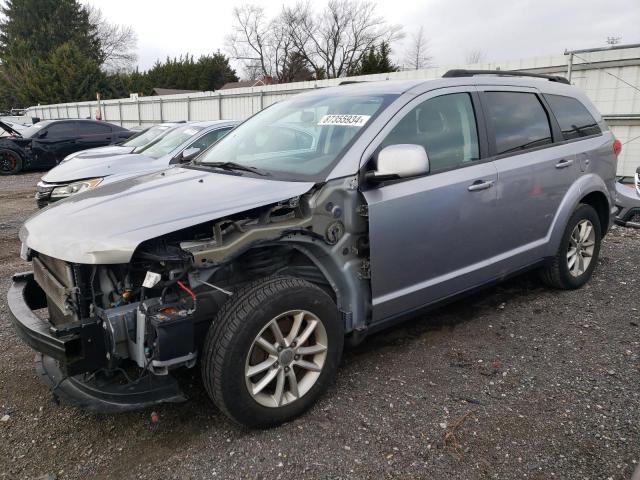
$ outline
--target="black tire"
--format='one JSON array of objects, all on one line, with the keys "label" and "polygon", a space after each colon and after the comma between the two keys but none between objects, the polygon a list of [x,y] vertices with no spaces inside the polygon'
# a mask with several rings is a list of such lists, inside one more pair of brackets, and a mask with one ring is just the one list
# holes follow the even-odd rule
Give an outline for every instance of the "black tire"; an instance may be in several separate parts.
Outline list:
[{"label": "black tire", "polygon": [[3,148],[0,151],[0,175],[13,175],[18,173],[22,170],[23,166],[23,162],[22,158],[20,154],[14,150]]},{"label": "black tire", "polygon": [[[580,204],[576,209],[568,222],[557,253],[540,272],[541,280],[549,286],[554,288],[567,290],[580,288],[590,279],[598,261],[602,236],[602,231],[599,217],[594,208],[589,205],[584,204]],[[588,266],[581,275],[575,276],[570,273],[567,257],[572,234],[576,226],[583,220],[588,220],[593,225],[594,235],[594,249]]]},{"label": "black tire", "polygon": [[[204,386],[216,406],[232,420],[242,425],[254,428],[266,428],[276,426],[299,416],[312,406],[334,380],[342,354],[344,338],[344,327],[335,304],[331,297],[320,288],[306,281],[291,277],[268,277],[251,283],[238,289],[223,306],[217,314],[209,330],[204,344],[201,369]],[[245,366],[256,337],[272,319],[284,313],[297,309],[309,311],[320,320],[326,332],[327,342],[326,356],[322,370],[308,391],[299,398],[283,406],[273,407],[261,405],[251,394],[245,381]]]}]

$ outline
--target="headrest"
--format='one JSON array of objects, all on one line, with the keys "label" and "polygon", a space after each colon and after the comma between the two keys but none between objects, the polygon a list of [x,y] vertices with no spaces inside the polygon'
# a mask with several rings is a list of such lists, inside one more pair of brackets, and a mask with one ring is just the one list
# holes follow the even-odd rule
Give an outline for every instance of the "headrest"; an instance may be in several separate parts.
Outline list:
[{"label": "headrest", "polygon": [[439,109],[431,108],[428,108],[419,110],[418,123],[420,132],[427,132],[432,134],[444,132],[445,128],[444,119],[442,114]]}]

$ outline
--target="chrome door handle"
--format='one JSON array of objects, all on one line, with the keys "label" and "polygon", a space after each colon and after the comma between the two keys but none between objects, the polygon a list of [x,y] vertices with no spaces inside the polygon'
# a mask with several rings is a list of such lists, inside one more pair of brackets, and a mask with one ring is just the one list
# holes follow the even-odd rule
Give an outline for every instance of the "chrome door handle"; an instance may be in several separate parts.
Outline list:
[{"label": "chrome door handle", "polygon": [[479,180],[468,186],[468,191],[477,191],[487,189],[493,186],[494,182],[493,180],[486,181],[480,180]]},{"label": "chrome door handle", "polygon": [[565,160],[562,160],[555,165],[555,168],[559,169],[566,168],[573,164],[573,160],[569,160],[563,159]]}]

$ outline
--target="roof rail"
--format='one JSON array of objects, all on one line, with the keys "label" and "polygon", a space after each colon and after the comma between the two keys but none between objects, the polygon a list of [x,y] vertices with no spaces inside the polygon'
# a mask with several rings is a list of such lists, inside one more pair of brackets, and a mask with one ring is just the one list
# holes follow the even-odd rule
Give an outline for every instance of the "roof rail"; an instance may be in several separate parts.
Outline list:
[{"label": "roof rail", "polygon": [[446,72],[443,76],[443,78],[465,77],[470,77],[478,75],[514,76],[515,77],[531,77],[545,79],[554,82],[562,83],[570,85],[569,80],[561,76],[540,74],[518,71],[488,70],[476,70],[454,69]]},{"label": "roof rail", "polygon": [[339,83],[338,86],[353,84],[360,83],[365,83],[368,81],[364,80],[344,80]]}]

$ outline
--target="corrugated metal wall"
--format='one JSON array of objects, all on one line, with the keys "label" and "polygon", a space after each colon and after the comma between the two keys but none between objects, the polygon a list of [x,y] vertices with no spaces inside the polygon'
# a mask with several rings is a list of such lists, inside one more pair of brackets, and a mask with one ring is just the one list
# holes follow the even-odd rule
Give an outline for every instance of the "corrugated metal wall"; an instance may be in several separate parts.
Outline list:
[{"label": "corrugated metal wall", "polygon": [[[276,102],[303,91],[337,85],[346,78],[284,84],[259,87],[133,99],[106,100],[102,102],[102,119],[127,127],[157,123],[162,121],[187,120],[243,119]],[[606,119],[614,133],[623,142],[623,152],[619,160],[618,175],[631,175],[640,164],[640,49],[639,47],[576,54],[573,59],[572,82],[586,92]],[[356,77],[359,80],[422,79],[439,78],[448,68],[460,68],[518,70],[528,70],[545,73],[566,75],[569,55],[560,55],[474,65],[461,65]],[[72,103],[29,107],[27,115],[46,119],[95,117],[97,102]]]}]

